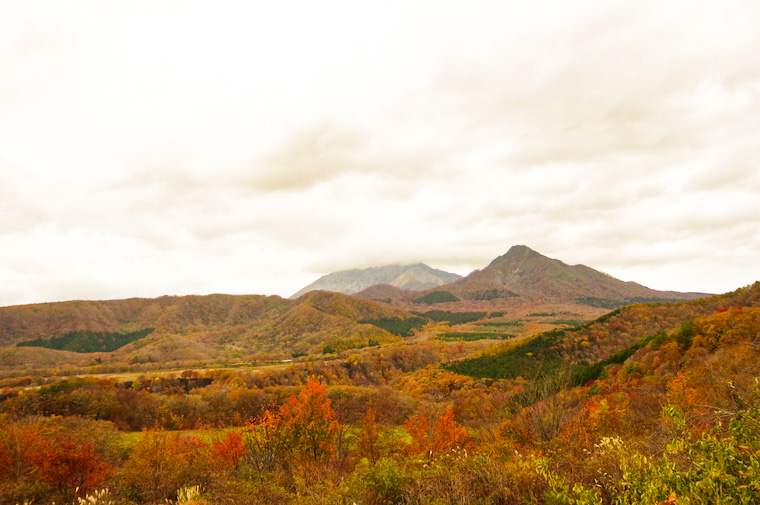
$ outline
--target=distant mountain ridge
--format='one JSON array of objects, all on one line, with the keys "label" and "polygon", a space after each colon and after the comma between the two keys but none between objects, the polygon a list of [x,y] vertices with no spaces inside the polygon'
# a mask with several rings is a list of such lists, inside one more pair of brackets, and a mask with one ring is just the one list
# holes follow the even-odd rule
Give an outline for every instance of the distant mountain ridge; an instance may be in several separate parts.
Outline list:
[{"label": "distant mountain ridge", "polygon": [[685,293],[673,291],[658,291],[633,282],[623,281],[584,265],[568,265],[559,260],[546,257],[524,245],[517,245],[510,248],[507,253],[493,260],[488,266],[481,270],[477,270],[448,286],[446,290],[464,299],[472,300],[498,298],[517,295],[533,300],[552,300],[573,302],[605,307],[605,303],[612,305],[616,302],[647,301],[661,300],[668,301],[690,300],[710,295],[703,293]]},{"label": "distant mountain ridge", "polygon": [[422,291],[451,283],[462,278],[456,274],[432,268],[422,263],[408,265],[390,265],[360,269],[354,269],[336,272],[325,275],[293,294],[290,298],[297,298],[311,291],[320,290],[351,294],[358,293],[374,285],[385,284],[407,291]]}]

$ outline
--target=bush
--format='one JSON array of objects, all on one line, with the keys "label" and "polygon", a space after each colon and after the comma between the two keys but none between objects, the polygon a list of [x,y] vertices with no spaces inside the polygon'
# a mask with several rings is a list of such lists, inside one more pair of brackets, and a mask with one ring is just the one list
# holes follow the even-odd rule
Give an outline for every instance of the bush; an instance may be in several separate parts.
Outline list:
[{"label": "bush", "polygon": [[363,474],[359,474],[360,480],[359,486],[362,499],[367,505],[392,505],[404,503],[405,488],[409,487],[414,481],[413,477],[407,473],[405,467],[390,459],[384,458],[368,468]]},{"label": "bush", "polygon": [[[617,456],[623,479],[610,489],[610,502],[630,505],[687,503],[691,505],[731,504],[755,504],[760,492],[760,412],[757,408],[740,412],[730,421],[727,432],[721,437],[721,426],[699,436],[688,433],[671,441],[659,459],[651,460],[627,446],[619,439],[603,439],[597,448],[614,452]],[[571,484],[548,468],[548,460],[542,459],[535,462],[538,471],[545,479],[550,488],[546,496],[549,502],[560,504],[590,505],[602,502],[596,489],[585,487],[579,483]],[[666,407],[665,412],[678,431],[686,432],[682,414],[671,407]]]}]

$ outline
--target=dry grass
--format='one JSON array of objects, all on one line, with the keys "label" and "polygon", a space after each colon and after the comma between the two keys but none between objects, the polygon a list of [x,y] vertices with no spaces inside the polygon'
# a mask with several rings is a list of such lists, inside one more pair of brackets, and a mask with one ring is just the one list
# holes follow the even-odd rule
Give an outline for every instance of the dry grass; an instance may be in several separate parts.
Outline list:
[{"label": "dry grass", "polygon": [[269,363],[259,365],[227,367],[221,366],[212,366],[200,368],[174,368],[146,371],[93,374],[79,374],[74,377],[101,379],[112,379],[121,382],[134,381],[142,377],[165,377],[178,376],[183,372],[190,371],[201,375],[206,372],[213,372],[229,370],[241,371],[259,373],[265,371],[283,369],[293,365],[293,363]]}]

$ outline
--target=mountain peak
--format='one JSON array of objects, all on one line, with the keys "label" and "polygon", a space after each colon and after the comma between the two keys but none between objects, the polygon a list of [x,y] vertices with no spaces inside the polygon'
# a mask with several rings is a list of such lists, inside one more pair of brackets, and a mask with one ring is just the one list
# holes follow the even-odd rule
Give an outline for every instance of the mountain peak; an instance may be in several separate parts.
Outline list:
[{"label": "mountain peak", "polygon": [[550,259],[524,245],[514,245],[503,255],[498,257],[491,262],[491,265],[505,261],[516,261],[535,258],[539,258]]},{"label": "mountain peak", "polygon": [[390,265],[340,271],[322,276],[290,297],[296,298],[310,291],[319,290],[338,292],[346,294],[353,294],[362,291],[371,286],[379,284],[388,284],[400,289],[416,291],[424,290],[436,287],[458,280],[462,276],[432,268],[423,263],[418,263],[409,265]]},{"label": "mountain peak", "polygon": [[563,266],[568,267],[564,263],[559,260],[549,258],[524,245],[515,245],[510,248],[507,253],[494,259],[485,270],[491,269],[495,269],[503,276],[515,275],[529,271],[542,271],[548,269],[556,268]]},{"label": "mountain peak", "polygon": [[463,297],[482,296],[482,293],[507,291],[527,298],[573,302],[581,298],[594,298],[616,300],[635,299],[690,299],[696,297],[692,294],[656,291],[632,282],[624,282],[604,273],[583,265],[568,265],[557,259],[549,258],[523,245],[515,245],[509,249],[507,253],[494,259],[486,268],[474,272],[454,285],[451,290],[455,295]]}]

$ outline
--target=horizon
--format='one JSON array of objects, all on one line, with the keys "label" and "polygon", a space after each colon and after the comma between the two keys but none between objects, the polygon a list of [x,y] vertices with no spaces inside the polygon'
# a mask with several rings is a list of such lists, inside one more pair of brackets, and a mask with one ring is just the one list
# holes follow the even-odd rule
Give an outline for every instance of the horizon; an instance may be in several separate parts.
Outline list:
[{"label": "horizon", "polygon": [[214,293],[290,296],[325,273],[379,265],[420,263],[464,276],[521,243],[570,265],[580,264],[658,290],[725,294],[760,279],[760,33],[760,5],[742,1],[604,1],[508,3],[480,0],[474,3],[401,1],[364,5],[342,0],[262,4],[235,1],[221,5],[203,0],[113,4],[87,0],[71,5],[47,0],[6,4],[0,24],[0,299],[0,305]]}]

